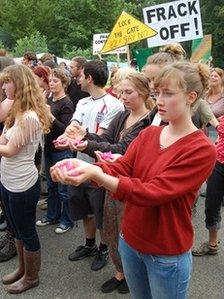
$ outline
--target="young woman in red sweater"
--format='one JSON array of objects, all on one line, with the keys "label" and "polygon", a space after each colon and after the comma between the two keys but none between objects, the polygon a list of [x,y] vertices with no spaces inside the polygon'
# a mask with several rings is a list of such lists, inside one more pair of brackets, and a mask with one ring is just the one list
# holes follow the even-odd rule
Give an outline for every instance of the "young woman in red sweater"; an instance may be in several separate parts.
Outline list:
[{"label": "young woman in red sweater", "polygon": [[163,121],[169,122],[169,125],[158,127],[151,126],[142,131],[135,140],[131,143],[124,156],[113,163],[98,163],[98,165],[91,165],[75,159],[71,160],[78,176],[71,176],[65,165],[66,161],[58,163],[50,170],[53,180],[71,184],[78,185],[86,180],[91,180],[102,186],[111,192],[113,197],[125,203],[125,209],[121,227],[121,232],[119,244],[119,249],[126,278],[133,298],[180,299],[186,298],[192,267],[191,247],[193,242],[192,207],[199,189],[211,172],[215,162],[216,156],[215,148],[203,133],[194,126],[191,119],[191,107],[201,95],[205,86],[203,67],[181,62],[164,67],[158,75],[155,82],[158,110]]}]

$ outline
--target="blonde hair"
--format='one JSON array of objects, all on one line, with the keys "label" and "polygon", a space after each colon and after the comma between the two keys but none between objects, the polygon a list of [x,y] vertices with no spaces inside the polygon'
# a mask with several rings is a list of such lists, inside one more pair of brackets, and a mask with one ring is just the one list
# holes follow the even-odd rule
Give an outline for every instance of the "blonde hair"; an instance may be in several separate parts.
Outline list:
[{"label": "blonde hair", "polygon": [[160,48],[159,52],[149,57],[148,57],[146,65],[150,64],[163,65],[164,65],[176,62],[177,61],[185,60],[186,58],[186,53],[182,46],[178,43],[174,43],[167,45],[164,47]]},{"label": "blonde hair", "polygon": [[54,60],[54,56],[52,54],[48,53],[45,53],[38,59],[43,63],[49,60],[55,61]]},{"label": "blonde hair", "polygon": [[0,81],[4,82],[8,82],[12,81],[15,87],[15,91],[13,100],[14,102],[12,107],[5,122],[6,129],[13,126],[16,118],[22,120],[23,113],[29,110],[36,112],[40,122],[42,129],[44,133],[48,133],[50,125],[50,119],[49,115],[43,94],[31,70],[26,66],[22,64],[13,65],[6,67],[0,75]]},{"label": "blonde hair", "polygon": [[126,67],[122,68],[119,68],[114,75],[113,80],[114,83],[113,86],[116,91],[116,92],[119,96],[120,92],[120,85],[122,80],[126,78],[129,74],[134,73],[138,72],[137,71],[130,67]]},{"label": "blonde hair", "polygon": [[[15,64],[14,60],[12,58],[5,56],[0,56],[0,72],[4,70],[3,69],[10,65],[11,65]],[[2,89],[1,82],[0,83],[0,102],[4,100],[5,98],[5,94]]]},{"label": "blonde hair", "polygon": [[134,73],[131,73],[124,78],[125,80],[129,80],[135,89],[138,94],[144,99],[146,108],[150,110],[151,111],[155,106],[155,101],[154,101],[149,97],[150,89],[148,84],[148,80],[144,74],[136,72],[132,72]]},{"label": "blonde hair", "polygon": [[[177,62],[164,67],[156,77],[154,83],[156,88],[165,85],[170,80],[175,80],[177,85],[183,92],[188,93],[193,91],[197,93],[197,100],[201,97],[208,84],[208,67],[204,64],[193,64],[189,62]],[[192,106],[196,103],[196,100]]]}]

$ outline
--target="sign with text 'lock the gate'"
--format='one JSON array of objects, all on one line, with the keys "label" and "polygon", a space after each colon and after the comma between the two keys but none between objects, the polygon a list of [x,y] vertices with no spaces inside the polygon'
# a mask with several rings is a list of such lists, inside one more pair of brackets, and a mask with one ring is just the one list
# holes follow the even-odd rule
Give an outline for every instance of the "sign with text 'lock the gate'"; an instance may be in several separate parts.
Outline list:
[{"label": "sign with text 'lock the gate'", "polygon": [[159,46],[167,44],[174,42],[180,42],[197,39],[203,37],[202,25],[201,20],[200,5],[199,0],[180,0],[144,8],[143,10],[144,22],[159,33],[156,36],[148,39],[148,47],[154,47]]},{"label": "sign with text 'lock the gate'", "polygon": [[156,35],[158,33],[157,32],[148,26],[138,20],[129,14],[125,12],[122,12],[122,13],[118,19],[111,32],[104,46],[101,51],[101,53],[105,53],[123,46],[128,45],[137,41],[151,37]]}]

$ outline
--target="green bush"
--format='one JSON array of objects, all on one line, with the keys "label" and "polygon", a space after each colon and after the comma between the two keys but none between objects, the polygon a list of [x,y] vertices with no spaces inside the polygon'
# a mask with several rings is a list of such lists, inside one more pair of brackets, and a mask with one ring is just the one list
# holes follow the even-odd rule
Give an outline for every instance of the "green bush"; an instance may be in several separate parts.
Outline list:
[{"label": "green bush", "polygon": [[48,52],[48,48],[46,38],[45,36],[40,34],[40,32],[36,31],[38,32],[31,34],[28,38],[27,36],[16,41],[16,45],[13,52],[14,56],[17,57],[23,56],[24,53],[28,51],[34,52],[37,53],[43,53]]}]

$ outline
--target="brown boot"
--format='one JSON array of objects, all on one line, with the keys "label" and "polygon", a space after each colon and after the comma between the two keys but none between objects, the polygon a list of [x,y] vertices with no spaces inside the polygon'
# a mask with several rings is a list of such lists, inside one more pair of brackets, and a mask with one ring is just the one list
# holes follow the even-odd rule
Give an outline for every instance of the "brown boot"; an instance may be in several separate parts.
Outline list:
[{"label": "brown boot", "polygon": [[3,284],[11,284],[20,279],[24,274],[24,265],[23,248],[23,242],[20,240],[15,240],[15,243],[18,256],[19,261],[19,265],[17,269],[11,273],[4,276],[3,276],[2,280]]},{"label": "brown boot", "polygon": [[39,285],[39,279],[38,275],[40,268],[41,259],[41,255],[40,250],[32,252],[30,251],[26,251],[24,248],[24,256],[25,272],[22,278],[21,278],[14,283],[6,287],[6,291],[9,293],[14,294],[18,294],[23,292],[31,288],[35,287]]}]

